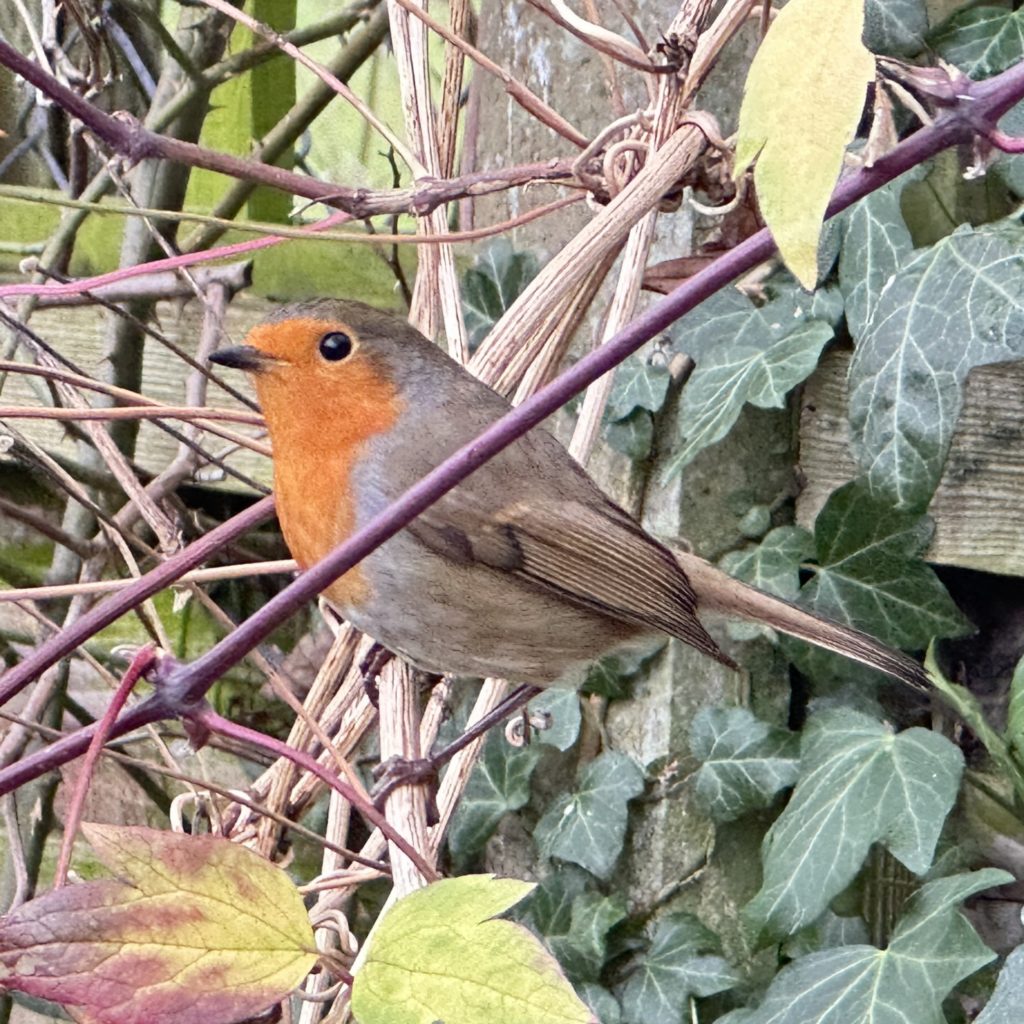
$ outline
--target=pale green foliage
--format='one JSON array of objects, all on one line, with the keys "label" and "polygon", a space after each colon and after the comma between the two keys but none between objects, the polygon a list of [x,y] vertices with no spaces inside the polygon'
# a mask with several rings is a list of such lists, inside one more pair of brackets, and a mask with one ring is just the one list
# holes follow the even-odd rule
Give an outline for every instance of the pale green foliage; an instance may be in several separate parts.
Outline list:
[{"label": "pale green foliage", "polygon": [[511,879],[497,879],[485,875],[443,880],[406,896],[389,910],[372,935],[367,959],[356,975],[352,996],[352,1010],[361,1024],[430,1024],[443,1019],[467,1024],[512,1024],[527,1020],[540,1024],[589,1024],[595,1019],[562,975],[557,963],[529,931],[513,922],[493,919],[523,898],[534,886]]}]

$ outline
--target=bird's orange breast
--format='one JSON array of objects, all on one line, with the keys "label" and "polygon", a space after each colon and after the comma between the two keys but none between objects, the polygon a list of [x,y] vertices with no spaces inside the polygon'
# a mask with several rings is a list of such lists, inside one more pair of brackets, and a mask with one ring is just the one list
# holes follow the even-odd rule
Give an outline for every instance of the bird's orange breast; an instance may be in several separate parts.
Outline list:
[{"label": "bird's orange breast", "polygon": [[[284,537],[294,558],[303,569],[313,565],[352,534],[356,526],[357,495],[353,491],[353,471],[371,437],[394,428],[403,404],[387,374],[367,357],[356,353],[345,365],[344,374],[321,374],[312,370],[303,374],[276,375],[272,372],[256,379],[257,392],[273,441],[274,477],[277,510]],[[360,606],[370,594],[365,574],[356,566],[324,591],[339,606]],[[308,323],[299,320],[268,325],[255,331],[266,330],[311,329]]]}]

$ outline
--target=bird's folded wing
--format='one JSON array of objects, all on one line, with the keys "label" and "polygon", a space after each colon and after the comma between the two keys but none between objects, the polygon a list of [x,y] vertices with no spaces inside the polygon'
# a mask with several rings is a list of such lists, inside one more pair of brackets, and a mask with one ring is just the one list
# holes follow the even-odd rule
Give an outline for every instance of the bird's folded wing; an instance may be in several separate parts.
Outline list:
[{"label": "bird's folded wing", "polygon": [[516,503],[485,514],[455,490],[408,527],[418,540],[437,553],[463,564],[476,563],[507,572],[580,605],[621,620],[659,629],[686,641],[717,658],[724,657],[696,618],[697,596],[671,554],[651,538],[619,508],[610,502],[596,510],[574,501]]}]

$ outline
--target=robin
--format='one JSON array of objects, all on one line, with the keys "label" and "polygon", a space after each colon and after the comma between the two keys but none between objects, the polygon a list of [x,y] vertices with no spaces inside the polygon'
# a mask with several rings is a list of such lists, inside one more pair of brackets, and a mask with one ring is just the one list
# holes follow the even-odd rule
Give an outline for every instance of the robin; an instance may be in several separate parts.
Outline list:
[{"label": "robin", "polygon": [[[579,684],[588,665],[606,653],[667,633],[735,669],[698,618],[698,611],[714,611],[762,623],[865,663],[920,689],[928,679],[914,660],[857,631],[826,620],[734,580],[695,555],[674,555],[605,495],[552,435],[538,428],[514,442],[327,588],[325,595],[349,622],[424,671],[495,677],[537,686]],[[509,404],[402,319],[356,301],[316,300],[287,306],[250,331],[245,344],[220,351],[211,360],[251,373],[272,442],[277,509],[285,540],[300,567],[310,567],[510,408]]]}]

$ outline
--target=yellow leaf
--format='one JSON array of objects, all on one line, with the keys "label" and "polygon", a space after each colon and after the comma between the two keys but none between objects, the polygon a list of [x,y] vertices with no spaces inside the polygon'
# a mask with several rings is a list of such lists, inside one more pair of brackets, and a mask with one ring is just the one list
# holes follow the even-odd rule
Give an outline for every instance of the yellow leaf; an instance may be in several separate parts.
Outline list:
[{"label": "yellow leaf", "polygon": [[754,176],[760,207],[786,265],[808,290],[817,283],[817,247],[826,208],[839,174],[845,149],[853,137],[863,108],[867,87],[874,75],[874,58],[861,42],[864,18],[863,0],[790,0],[777,16],[756,55],[747,78],[739,123],[735,173],[738,178],[757,159]]},{"label": "yellow leaf", "polygon": [[403,898],[387,913],[371,939],[366,961],[353,980],[352,1009],[359,1024],[431,1024],[437,1020],[453,1024],[596,1024],[595,1018],[569,985],[558,965],[533,934],[514,922],[491,919],[523,898],[534,886],[525,882],[481,875],[442,880]]}]

